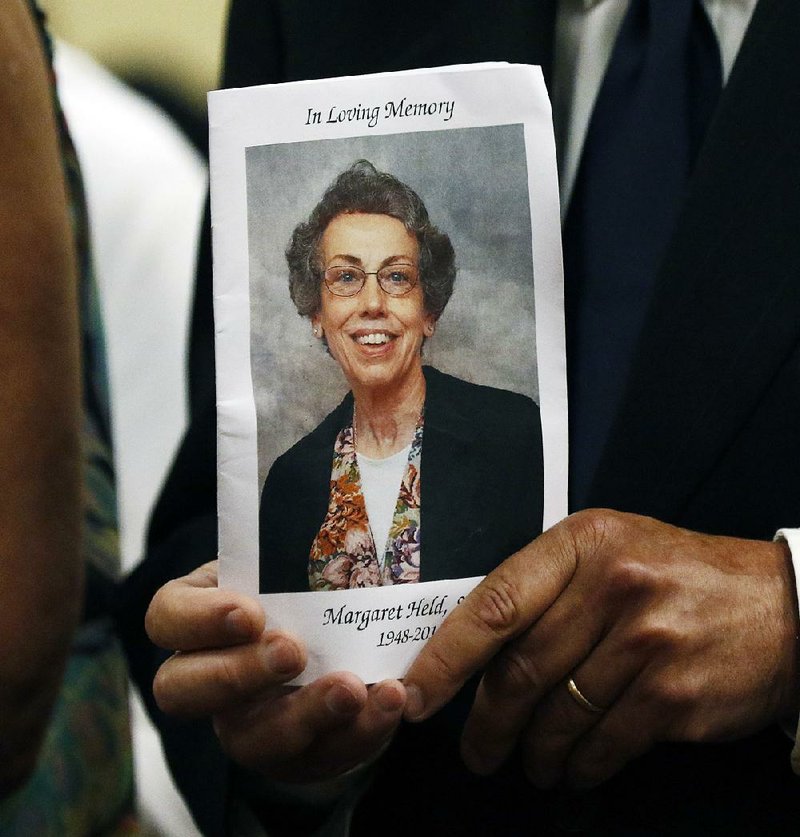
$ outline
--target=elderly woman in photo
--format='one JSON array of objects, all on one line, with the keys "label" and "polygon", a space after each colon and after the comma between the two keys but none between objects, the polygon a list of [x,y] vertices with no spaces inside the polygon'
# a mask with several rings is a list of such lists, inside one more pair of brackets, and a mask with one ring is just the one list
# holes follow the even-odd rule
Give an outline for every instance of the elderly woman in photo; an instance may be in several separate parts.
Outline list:
[{"label": "elderly woman in photo", "polygon": [[[538,409],[532,400],[522,395],[459,380],[422,363],[423,343],[432,337],[452,292],[457,272],[451,239],[432,224],[422,200],[411,188],[362,159],[338,176],[306,221],[296,227],[287,251],[290,294],[300,315],[309,318],[312,330],[339,365],[351,390],[344,400],[316,429],[276,460],[267,477],[260,508],[260,588],[263,593],[342,589],[482,575],[542,530],[542,453]],[[497,345],[485,347],[487,352],[502,350],[500,333]],[[472,293],[492,293],[490,282]]]}]

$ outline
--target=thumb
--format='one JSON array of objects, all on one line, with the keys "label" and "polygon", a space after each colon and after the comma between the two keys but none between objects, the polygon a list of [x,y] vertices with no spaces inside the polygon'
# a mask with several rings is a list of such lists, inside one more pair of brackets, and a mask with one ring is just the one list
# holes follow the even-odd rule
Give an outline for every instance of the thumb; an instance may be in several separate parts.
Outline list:
[{"label": "thumb", "polygon": [[504,645],[534,624],[567,586],[575,572],[582,543],[588,545],[592,542],[581,537],[573,518],[566,518],[498,566],[448,616],[419,654],[404,679],[408,694],[405,718],[412,721],[423,720],[437,711],[454,696],[470,676],[482,669]]}]

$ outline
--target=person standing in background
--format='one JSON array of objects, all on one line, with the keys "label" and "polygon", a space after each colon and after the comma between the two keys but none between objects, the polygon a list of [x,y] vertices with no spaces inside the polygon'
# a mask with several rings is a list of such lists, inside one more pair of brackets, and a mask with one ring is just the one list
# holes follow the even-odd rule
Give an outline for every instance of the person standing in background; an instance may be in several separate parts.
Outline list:
[{"label": "person standing in background", "polygon": [[[216,591],[213,564],[158,589],[215,557],[214,439],[210,270],[200,274],[193,360],[197,399],[190,435],[154,518],[150,557],[131,584],[131,619],[140,620],[155,593],[147,622],[155,644],[183,653],[169,659],[132,628],[128,641],[142,684],[156,673],[159,704],[171,714],[203,718],[188,730],[155,709],[178,781],[207,833],[224,832],[232,803],[243,800],[264,824],[296,835],[338,822],[339,833],[408,834],[421,827],[450,834],[795,834],[800,820],[800,783],[789,767],[790,741],[779,725],[795,728],[799,703],[797,595],[789,541],[797,558],[797,530],[777,531],[800,523],[800,283],[800,96],[796,44],[800,38],[800,8],[792,1],[548,0],[525,4],[381,4],[379,46],[375,50],[377,8],[351,0],[322,7],[297,2],[235,0],[231,9],[225,87],[488,60],[541,64],[556,98],[565,205],[567,325],[572,435],[571,508],[579,512],[496,570],[430,644],[405,682],[369,689],[348,675],[332,676],[288,695],[279,688],[303,667],[304,648],[290,637],[263,634],[257,605],[228,591]],[[647,132],[660,121],[661,103],[690,115],[679,161],[667,161]],[[700,103],[660,86],[661,80],[683,81],[702,64],[703,88],[718,90]],[[465,678],[488,668],[465,731],[463,768],[458,743],[472,695],[453,696]],[[626,292],[625,252],[641,269],[635,296]],[[638,182],[642,200],[626,208],[612,201]],[[660,70],[663,56],[685,61],[680,72]],[[715,44],[717,67],[706,74],[704,58]],[[677,46],[675,21],[684,22],[687,47]],[[608,257],[620,270],[598,272]],[[645,96],[635,80],[653,82]],[[648,227],[636,234],[639,210]]]},{"label": "person standing in background", "polygon": [[135,833],[125,664],[108,617],[118,563],[114,490],[102,352],[102,334],[87,247],[85,216],[77,162],[56,108],[49,50],[36,9],[22,0],[10,0],[0,10],[0,111],[3,115],[0,131],[0,309],[0,394],[3,422],[0,432],[0,542],[0,633],[0,834],[76,834]]}]

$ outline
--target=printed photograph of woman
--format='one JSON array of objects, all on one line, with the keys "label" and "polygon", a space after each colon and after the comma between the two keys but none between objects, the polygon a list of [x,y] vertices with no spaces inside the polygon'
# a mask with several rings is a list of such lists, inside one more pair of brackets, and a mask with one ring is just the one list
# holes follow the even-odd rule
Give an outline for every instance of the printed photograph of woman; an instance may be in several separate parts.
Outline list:
[{"label": "printed photograph of woman", "polygon": [[[538,406],[528,395],[466,381],[424,363],[424,344],[436,340],[437,324],[452,294],[456,278],[456,256],[450,237],[434,225],[420,196],[404,182],[361,159],[339,174],[306,220],[296,226],[286,252],[290,296],[299,315],[307,319],[321,353],[328,352],[341,370],[350,392],[323,421],[271,464],[261,496],[259,519],[260,593],[347,589],[482,575],[542,531],[542,445]],[[470,287],[471,293],[492,294],[496,284]]]}]

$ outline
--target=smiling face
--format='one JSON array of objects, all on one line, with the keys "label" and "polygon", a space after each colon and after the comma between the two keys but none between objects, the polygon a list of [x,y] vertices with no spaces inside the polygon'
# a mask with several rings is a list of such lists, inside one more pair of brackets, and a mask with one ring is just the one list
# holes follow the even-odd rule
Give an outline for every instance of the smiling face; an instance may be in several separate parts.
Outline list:
[{"label": "smiling face", "polygon": [[417,383],[422,374],[420,355],[423,339],[433,334],[435,318],[425,311],[421,282],[404,296],[393,297],[382,290],[373,272],[396,263],[419,263],[419,244],[398,219],[378,214],[347,214],[335,217],[328,225],[321,239],[320,254],[323,269],[340,264],[356,266],[370,274],[360,292],[352,297],[336,296],[322,285],[320,310],[311,318],[316,333],[326,338],[330,352],[339,363],[354,393],[366,390],[398,392]]}]

